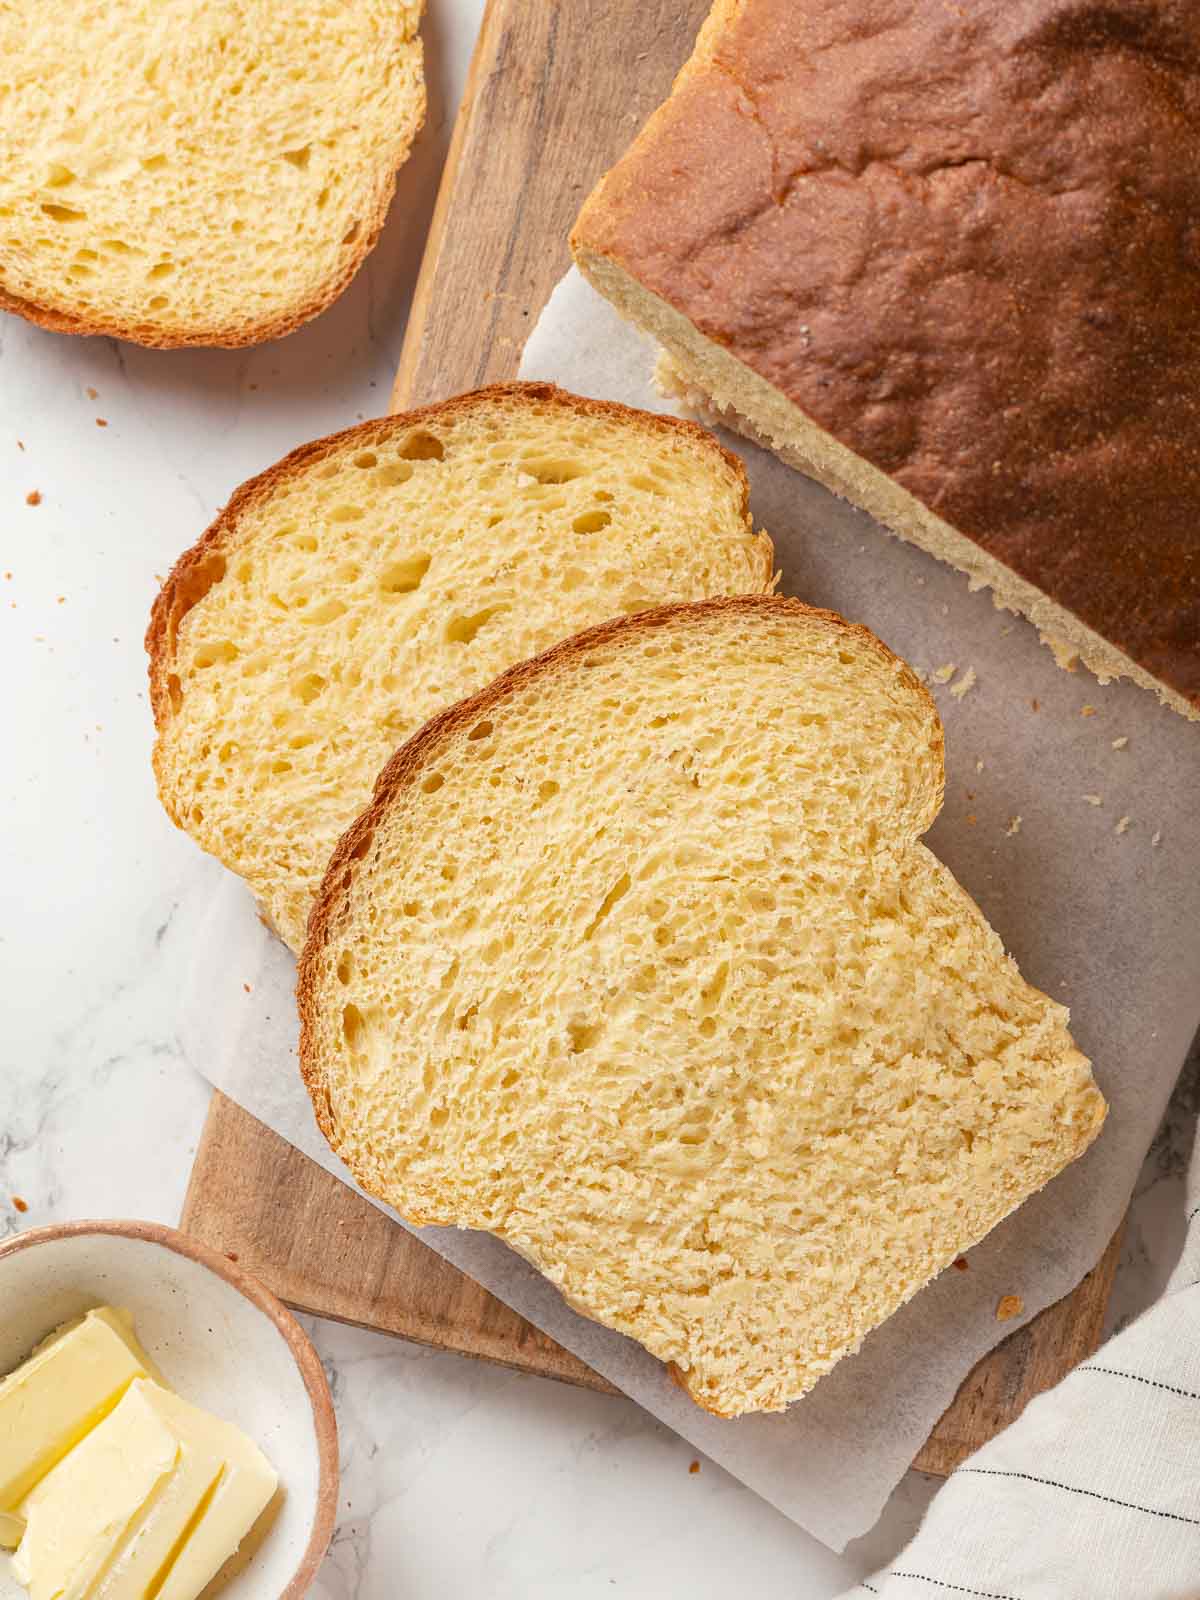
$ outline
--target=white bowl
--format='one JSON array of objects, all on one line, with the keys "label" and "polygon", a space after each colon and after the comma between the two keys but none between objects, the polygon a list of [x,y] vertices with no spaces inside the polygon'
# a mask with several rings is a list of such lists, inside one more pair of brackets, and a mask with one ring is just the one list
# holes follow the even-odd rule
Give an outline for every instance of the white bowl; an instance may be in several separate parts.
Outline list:
[{"label": "white bowl", "polygon": [[[280,1475],[280,1493],[243,1549],[205,1593],[235,1600],[299,1600],[307,1593],[332,1536],[338,1495],[337,1432],[329,1389],[316,1352],[297,1322],[274,1296],[227,1259],[175,1230],[144,1222],[88,1221],[30,1230],[0,1244],[0,1375],[12,1371],[55,1326],[102,1303],[131,1310],[142,1346],[180,1395],[239,1426],[259,1445]],[[26,1591],[11,1574],[11,1558],[0,1555],[0,1600],[26,1600]]]}]

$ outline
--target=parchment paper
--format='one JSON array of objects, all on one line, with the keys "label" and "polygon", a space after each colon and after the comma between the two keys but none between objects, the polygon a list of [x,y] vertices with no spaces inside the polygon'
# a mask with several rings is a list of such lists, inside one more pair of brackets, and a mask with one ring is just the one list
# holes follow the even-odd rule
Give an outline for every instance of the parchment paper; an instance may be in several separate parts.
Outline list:
[{"label": "parchment paper", "polygon": [[[930,678],[947,732],[947,801],[929,841],[977,900],[1031,981],[1072,1007],[1074,1036],[1091,1058],[1112,1110],[1104,1134],[1090,1153],[972,1251],[969,1271],[943,1274],[784,1416],[721,1421],[697,1409],[639,1346],[572,1313],[532,1268],[490,1237],[449,1229],[418,1230],[425,1241],[567,1347],[835,1550],[869,1527],[971,1365],[1016,1324],[994,1318],[1001,1295],[1020,1294],[1029,1317],[1070,1290],[1098,1258],[1123,1214],[1136,1174],[1200,1018],[1200,729],[1160,706],[1146,691],[1061,671],[1028,624],[995,609],[987,592],[970,593],[965,579],[879,530],[870,520],[752,447],[730,437],[751,472],[754,516],[774,537],[786,591],[865,623]],[[346,1175],[317,1132],[296,1071],[292,957],[261,927],[246,889],[232,878],[221,883],[190,952],[180,1025],[185,1054],[215,1085],[333,1173]],[[654,350],[573,273],[560,284],[527,346],[521,375],[551,379],[584,393],[667,410],[651,383]]]}]

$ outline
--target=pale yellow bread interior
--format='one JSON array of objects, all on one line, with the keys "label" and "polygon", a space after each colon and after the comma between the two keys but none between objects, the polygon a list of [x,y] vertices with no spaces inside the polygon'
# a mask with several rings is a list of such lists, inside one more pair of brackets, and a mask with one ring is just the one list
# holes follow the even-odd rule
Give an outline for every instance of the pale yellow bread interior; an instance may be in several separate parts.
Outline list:
[{"label": "pale yellow bread interior", "polygon": [[774,580],[771,542],[753,531],[742,465],[696,425],[576,397],[547,385],[510,385],[477,392],[415,413],[382,419],[305,447],[239,490],[205,537],[183,557],[157,599],[148,635],[160,795],[173,819],[250,884],[271,924],[298,951],[313,896],[338,837],[368,801],[376,775],[393,751],[433,713],[481,687],[505,668],[590,623],[671,600],[767,591]]},{"label": "pale yellow bread interior", "polygon": [[0,306],[60,331],[109,334],[151,345],[244,344],[281,335],[322,309],[344,288],[376,239],[394,188],[394,177],[424,119],[425,95],[419,23],[423,0],[297,0],[285,6],[266,0],[10,0],[0,7],[0,49],[5,81],[0,100]]},{"label": "pale yellow bread interior", "polygon": [[942,803],[942,732],[934,705],[914,675],[866,630],[788,599],[756,597],[671,607],[602,625],[563,643],[439,716],[396,754],[329,866],[300,966],[301,1062],[321,1128],[361,1185],[413,1220],[490,1230],[531,1260],[579,1310],[644,1343],[705,1407],[725,1416],[787,1407],[920,1287],[1086,1148],[1106,1111],[1061,1007],[1025,982],[970,898],[920,841]]}]

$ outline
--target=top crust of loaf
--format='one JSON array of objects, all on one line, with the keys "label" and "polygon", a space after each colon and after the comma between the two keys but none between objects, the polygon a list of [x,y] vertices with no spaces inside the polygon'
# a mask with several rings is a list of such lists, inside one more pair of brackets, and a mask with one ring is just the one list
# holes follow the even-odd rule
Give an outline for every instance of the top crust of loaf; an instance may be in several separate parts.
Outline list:
[{"label": "top crust of loaf", "polygon": [[[325,310],[345,290],[378,240],[393,196],[396,176],[426,118],[422,44],[417,32],[424,0],[349,0],[334,17],[307,3],[281,11],[258,0],[235,5],[215,0],[191,17],[140,15],[131,0],[105,0],[88,24],[35,0],[20,0],[6,26],[0,19],[0,46],[15,78],[0,136],[8,155],[0,181],[0,233],[0,308],[54,332],[112,337],[154,348],[247,346],[283,337]],[[338,50],[352,47],[362,98],[342,106],[348,79],[338,72]],[[105,276],[132,260],[154,281],[104,291]],[[285,240],[269,239],[253,219],[293,215],[296,225]],[[192,145],[203,161],[224,160],[231,170],[195,178],[187,152]],[[64,234],[83,251],[56,261],[35,255],[42,242],[57,248]],[[68,94],[88,97],[84,134],[72,122],[78,107],[54,103]],[[42,211],[43,242],[18,226],[30,209]],[[171,301],[194,297],[199,287],[212,307],[178,313]],[[242,201],[248,162],[264,194]],[[260,292],[272,273],[293,278],[279,294]],[[76,43],[91,56],[85,71],[69,54]],[[218,271],[232,274],[229,286],[215,282]]]},{"label": "top crust of loaf", "polygon": [[[1177,0],[1031,0],[1031,4],[952,7],[926,0],[720,0],[671,96],[584,207],[573,240],[581,266],[600,281],[607,263],[633,280],[621,309],[639,317],[634,285],[649,291],[792,403],[801,415],[764,431],[803,456],[802,427],[814,423],[1105,640],[1184,702],[1200,707],[1200,202],[1200,11]],[[766,420],[745,392],[720,397],[763,432]],[[694,350],[673,351],[686,375]]]},{"label": "top crust of loaf", "polygon": [[672,606],[599,625],[522,664],[425,725],[380,774],[373,801],[333,853],[299,965],[300,1064],[321,1130],[363,1186],[416,1222],[488,1228],[543,1270],[576,1308],[643,1342],[703,1406],[724,1416],[786,1407],[922,1285],[1085,1149],[1103,1124],[1105,1105],[1066,1027],[1066,1010],[1026,984],[969,897],[919,840],[941,804],[941,726],[926,690],[868,631],[793,600],[756,596]]}]

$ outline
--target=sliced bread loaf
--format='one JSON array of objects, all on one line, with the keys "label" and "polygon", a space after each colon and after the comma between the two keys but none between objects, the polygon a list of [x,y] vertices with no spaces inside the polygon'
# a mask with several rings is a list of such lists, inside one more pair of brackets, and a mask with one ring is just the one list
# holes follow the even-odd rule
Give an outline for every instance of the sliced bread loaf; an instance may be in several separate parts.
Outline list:
[{"label": "sliced bread loaf", "polygon": [[301,1063],[321,1128],[359,1182],[414,1221],[489,1229],[535,1263],[579,1310],[635,1338],[672,1366],[694,1400],[723,1416],[787,1406],[929,1279],[1086,1148],[1102,1124],[1106,1106],[1068,1032],[1066,1010],[1026,983],[969,897],[919,840],[942,803],[942,732],[932,701],[910,670],[864,629],[790,599],[754,597],[669,607],[600,625],[551,649],[430,722],[396,754],[329,865],[300,965]]},{"label": "sliced bread loaf", "polygon": [[436,711],[481,687],[509,665],[594,622],[673,599],[766,591],[774,580],[771,542],[753,532],[742,465],[696,425],[573,396],[547,385],[515,384],[480,391],[420,411],[373,421],[302,448],[241,488],[198,544],[181,558],[156,600],[147,636],[160,794],[173,820],[248,881],[279,934],[298,951],[311,902],[335,842],[366,803],[387,756]]},{"label": "sliced bread loaf", "polygon": [[99,0],[86,5],[12,0],[0,8],[0,57],[4,60],[5,88],[0,100],[0,306],[58,331],[107,334],[149,345],[243,345],[284,334],[323,309],[344,289],[377,239],[400,166],[425,115],[419,19],[423,0],[297,0],[283,7],[268,0]]},{"label": "sliced bread loaf", "polygon": [[1129,675],[1189,719],[1200,719],[1200,200],[1200,6],[1167,0],[1022,0],[1021,5],[948,5],[939,0],[718,0],[668,100],[586,203],[573,235],[578,263],[596,287],[665,348],[667,384],[701,411],[743,431],[1029,617],[1063,665],[1080,659],[1103,680]]}]

